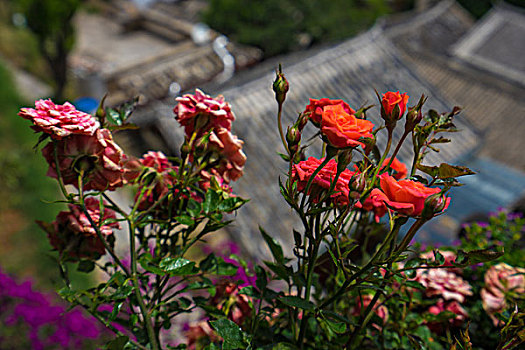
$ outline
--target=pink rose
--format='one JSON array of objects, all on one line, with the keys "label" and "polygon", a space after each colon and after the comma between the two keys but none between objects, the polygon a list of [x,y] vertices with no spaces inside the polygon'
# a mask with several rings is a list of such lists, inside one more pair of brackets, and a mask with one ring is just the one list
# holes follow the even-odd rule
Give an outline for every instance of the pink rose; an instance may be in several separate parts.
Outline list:
[{"label": "pink rose", "polygon": [[360,146],[365,147],[364,143],[358,140],[362,138],[373,138],[372,129],[373,131],[374,124],[367,120],[357,118],[352,114],[347,113],[342,104],[332,105],[324,107],[321,122],[321,134],[325,137],[327,142],[332,146],[336,148],[352,148]]},{"label": "pink rose", "polygon": [[464,302],[466,296],[471,296],[472,292],[470,284],[457,275],[444,269],[431,269],[421,269],[417,270],[417,275],[415,280],[420,283],[425,287],[425,295],[429,297],[440,297],[446,301],[453,300],[462,303]]},{"label": "pink rose", "polygon": [[[456,301],[446,302],[446,304],[443,300],[439,300],[436,304],[428,308],[428,312],[432,314],[437,315],[445,311],[449,311],[455,314],[454,318],[448,320],[452,326],[457,327],[461,326],[468,317],[467,311]],[[442,324],[431,322],[426,325],[432,330],[432,331],[436,333],[440,333],[443,331]]]},{"label": "pink rose", "polygon": [[[126,171],[124,165],[125,157],[119,146],[115,143],[109,130],[105,129],[98,129],[93,136],[81,135],[74,135],[56,142],[58,163],[63,182],[78,187],[78,177],[82,169],[84,172],[84,190],[97,190],[95,191],[113,190],[124,185],[126,181],[124,176]],[[49,142],[42,150],[42,153],[49,165],[47,176],[58,178],[56,168],[53,143]]]},{"label": "pink rose", "polygon": [[214,128],[224,128],[230,132],[232,122],[235,118],[231,109],[229,103],[225,102],[223,96],[212,98],[208,95],[204,94],[201,90],[196,89],[194,95],[188,94],[177,98],[178,103],[174,108],[175,119],[184,127],[187,137],[190,137],[197,128],[201,135]]},{"label": "pink rose", "polygon": [[321,98],[320,100],[310,99],[310,103],[304,110],[303,114],[308,115],[310,119],[315,125],[320,126],[322,118],[324,107],[329,106],[341,105],[343,109],[347,114],[352,115],[356,113],[347,103],[342,100],[333,100],[326,98]]},{"label": "pink rose", "polygon": [[485,274],[485,286],[481,291],[481,295],[483,306],[492,319],[495,326],[498,326],[500,322],[494,315],[495,313],[502,312],[507,306],[506,298],[521,297],[525,291],[525,268],[515,267],[510,266],[504,263],[499,264],[491,267]]},{"label": "pink rose", "polygon": [[[41,222],[37,222],[48,234],[51,245],[62,254],[63,253],[74,260],[86,258],[95,260],[105,254],[105,246],[98,236],[95,229],[91,224],[88,218],[79,205],[68,204],[69,211],[61,211],[57,216],[55,221],[50,224]],[[121,227],[118,222],[107,223],[107,219],[117,219],[114,211],[105,207],[103,213],[100,212],[100,205],[98,200],[93,197],[88,197],[85,201],[86,208],[94,224],[98,226],[101,233],[110,246],[114,244],[113,229]]]},{"label": "pink rose", "polygon": [[43,132],[50,135],[53,139],[60,140],[65,137],[72,135],[85,135],[92,136],[99,127],[98,121],[91,115],[77,110],[73,105],[68,102],[62,105],[56,105],[49,99],[45,100],[39,100],[35,102],[35,109],[31,108],[22,108],[18,115],[33,122],[32,129],[38,132]]},{"label": "pink rose", "polygon": [[246,156],[242,151],[243,141],[226,129],[224,128],[218,128],[211,132],[209,140],[209,149],[217,152],[220,157],[219,163],[215,168],[218,174],[220,174],[226,184],[228,184],[232,181],[236,181],[243,175],[243,171],[246,160]]},{"label": "pink rose", "polygon": [[[455,262],[456,258],[456,254],[452,251],[448,251],[438,250],[439,253],[444,257],[445,261],[443,265],[440,266],[449,266],[448,271],[458,274],[462,274],[462,269],[460,268],[454,267],[453,262]],[[421,258],[433,261],[435,261],[434,251],[429,251],[420,255]]]}]

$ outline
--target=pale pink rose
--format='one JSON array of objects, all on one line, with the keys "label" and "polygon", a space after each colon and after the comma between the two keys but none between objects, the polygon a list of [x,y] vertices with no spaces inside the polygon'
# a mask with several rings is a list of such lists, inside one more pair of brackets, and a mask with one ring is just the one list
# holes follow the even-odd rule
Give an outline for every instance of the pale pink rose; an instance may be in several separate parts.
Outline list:
[{"label": "pale pink rose", "polygon": [[439,268],[435,269],[419,269],[415,280],[422,284],[425,288],[425,294],[429,297],[440,297],[447,301],[452,300],[462,303],[464,302],[466,296],[471,296],[472,293],[470,284],[457,275],[444,269]]},{"label": "pale pink rose", "polygon": [[[463,273],[461,268],[454,267],[453,262],[455,262],[456,258],[456,254],[452,251],[448,251],[438,250],[439,253],[444,257],[445,261],[443,265],[440,266],[447,266],[451,267],[447,270],[454,273],[459,274]],[[429,251],[420,255],[421,258],[424,259],[435,261],[434,253],[433,251]]]},{"label": "pale pink rose", "polygon": [[55,104],[49,99],[45,100],[39,100],[35,102],[35,109],[31,108],[22,108],[18,115],[33,122],[32,129],[38,132],[43,132],[49,134],[53,139],[60,140],[65,137],[72,135],[85,135],[92,136],[99,127],[98,121],[92,115],[77,110],[73,105],[68,102],[62,105]]},{"label": "pale pink rose", "polygon": [[154,168],[158,172],[162,172],[168,169],[173,167],[166,156],[162,152],[158,151],[150,151],[143,155],[140,161],[143,166]]},{"label": "pale pink rose", "polygon": [[500,322],[494,315],[495,313],[502,312],[507,306],[506,298],[512,298],[512,296],[522,296],[525,291],[525,268],[515,267],[510,266],[504,263],[499,264],[491,267],[485,274],[485,285],[481,292],[482,303],[484,308],[492,319],[496,327]]},{"label": "pale pink rose", "polygon": [[[96,259],[105,254],[105,246],[98,236],[95,229],[91,224],[88,218],[79,205],[68,204],[69,211],[61,211],[57,216],[55,221],[50,224],[41,222],[37,222],[48,234],[51,245],[62,254],[66,254],[70,259],[76,260],[81,258]],[[113,228],[120,228],[119,222],[114,222],[109,223],[105,220],[112,219],[117,219],[114,211],[105,207],[102,216],[100,210],[100,203],[95,197],[88,197],[85,201],[86,209],[94,224],[98,226],[102,235],[109,245],[113,245],[114,238],[113,233]]]},{"label": "pale pink rose", "polygon": [[231,109],[229,103],[225,102],[223,96],[219,96],[212,98],[197,88],[194,95],[188,94],[177,98],[178,103],[174,108],[175,119],[185,128],[185,132],[188,137],[192,135],[197,127],[199,133],[202,134],[214,128],[224,128],[230,131],[232,122],[235,118]]},{"label": "pale pink rose", "polygon": [[199,173],[200,179],[201,179],[198,184],[203,191],[207,191],[208,189],[213,187],[211,183],[216,183],[219,188],[223,191],[227,193],[232,193],[232,189],[225,181],[222,176],[214,167],[208,170],[203,170]]},{"label": "pale pink rose", "polygon": [[[428,311],[432,314],[437,315],[445,311],[449,311],[454,313],[455,317],[449,320],[449,323],[454,326],[457,327],[461,326],[468,317],[468,313],[457,301],[453,301],[445,303],[441,298],[435,305],[429,307]],[[434,332],[439,333],[442,331],[442,324],[432,322],[426,325]]]},{"label": "pale pink rose", "polygon": [[211,132],[209,140],[209,148],[216,151],[220,157],[219,163],[215,168],[217,172],[221,175],[225,183],[238,180],[243,174],[244,166],[246,162],[246,156],[242,151],[242,147],[244,142],[225,128],[218,128]]},{"label": "pale pink rose", "polygon": [[[114,142],[110,131],[106,129],[98,129],[93,136],[79,135],[74,135],[56,142],[58,163],[62,179],[65,184],[71,184],[78,188],[78,177],[82,168],[84,172],[83,184],[84,190],[95,190],[100,191],[109,190],[113,190],[124,185],[126,181],[124,176],[126,171],[124,164],[125,158],[123,152],[118,145]],[[47,176],[58,178],[56,168],[53,142],[50,142],[42,149],[42,153],[49,165]]]}]

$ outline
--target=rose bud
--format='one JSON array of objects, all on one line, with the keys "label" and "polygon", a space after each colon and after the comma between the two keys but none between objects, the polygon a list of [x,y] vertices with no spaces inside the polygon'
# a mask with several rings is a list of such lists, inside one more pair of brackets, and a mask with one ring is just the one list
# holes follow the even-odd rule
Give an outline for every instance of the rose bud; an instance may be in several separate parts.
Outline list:
[{"label": "rose bud", "polygon": [[276,73],[276,79],[273,84],[273,91],[275,92],[275,96],[278,103],[281,104],[283,103],[286,97],[286,95],[289,89],[289,84],[286,79],[282,71],[281,65],[279,65],[279,69]]},{"label": "rose bud", "polygon": [[286,137],[287,142],[289,147],[293,145],[297,146],[300,142],[301,138],[301,133],[296,125],[293,126],[289,127],[288,126]]},{"label": "rose bud", "polygon": [[403,116],[406,109],[406,105],[408,101],[409,97],[406,93],[400,94],[399,91],[395,92],[389,91],[382,95],[381,104],[381,116],[385,121],[388,130],[393,130],[397,121]]},{"label": "rose bud", "polygon": [[409,108],[409,110],[407,113],[405,127],[405,133],[408,133],[414,130],[415,126],[419,124],[419,123],[422,119],[422,115],[421,110],[417,110],[416,108]]},{"label": "rose bud", "polygon": [[440,192],[436,193],[427,197],[425,201],[424,208],[421,214],[423,218],[432,218],[435,214],[440,213],[447,207],[447,198]]}]

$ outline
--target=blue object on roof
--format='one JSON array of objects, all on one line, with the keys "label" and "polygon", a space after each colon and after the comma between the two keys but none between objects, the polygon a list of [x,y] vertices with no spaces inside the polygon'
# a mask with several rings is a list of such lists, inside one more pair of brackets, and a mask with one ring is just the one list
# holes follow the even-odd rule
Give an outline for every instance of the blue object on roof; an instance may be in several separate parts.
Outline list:
[{"label": "blue object on roof", "polygon": [[425,224],[418,234],[418,241],[422,241],[445,244],[449,244],[455,239],[462,223],[476,215],[486,215],[501,208],[508,208],[525,196],[525,174],[509,167],[487,158],[480,157],[471,159],[467,164],[469,168],[476,172],[475,175],[460,177],[459,181],[466,185],[454,188],[449,192],[451,202],[445,214]]},{"label": "blue object on roof", "polygon": [[73,102],[73,104],[77,109],[86,113],[90,113],[90,114],[95,112],[100,102],[96,99],[91,97],[82,97],[77,99]]}]

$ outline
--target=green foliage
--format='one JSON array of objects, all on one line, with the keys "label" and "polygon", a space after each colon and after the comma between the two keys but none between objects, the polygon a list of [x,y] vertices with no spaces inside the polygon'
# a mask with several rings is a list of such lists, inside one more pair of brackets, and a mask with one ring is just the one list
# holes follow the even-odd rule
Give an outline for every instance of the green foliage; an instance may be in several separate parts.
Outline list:
[{"label": "green foliage", "polygon": [[388,12],[389,8],[383,0],[362,1],[356,0],[240,0],[209,0],[209,7],[203,15],[204,21],[213,28],[229,36],[236,42],[256,46],[262,49],[266,57],[280,54],[315,43],[332,42],[346,38],[366,29],[374,22],[376,18]]}]

